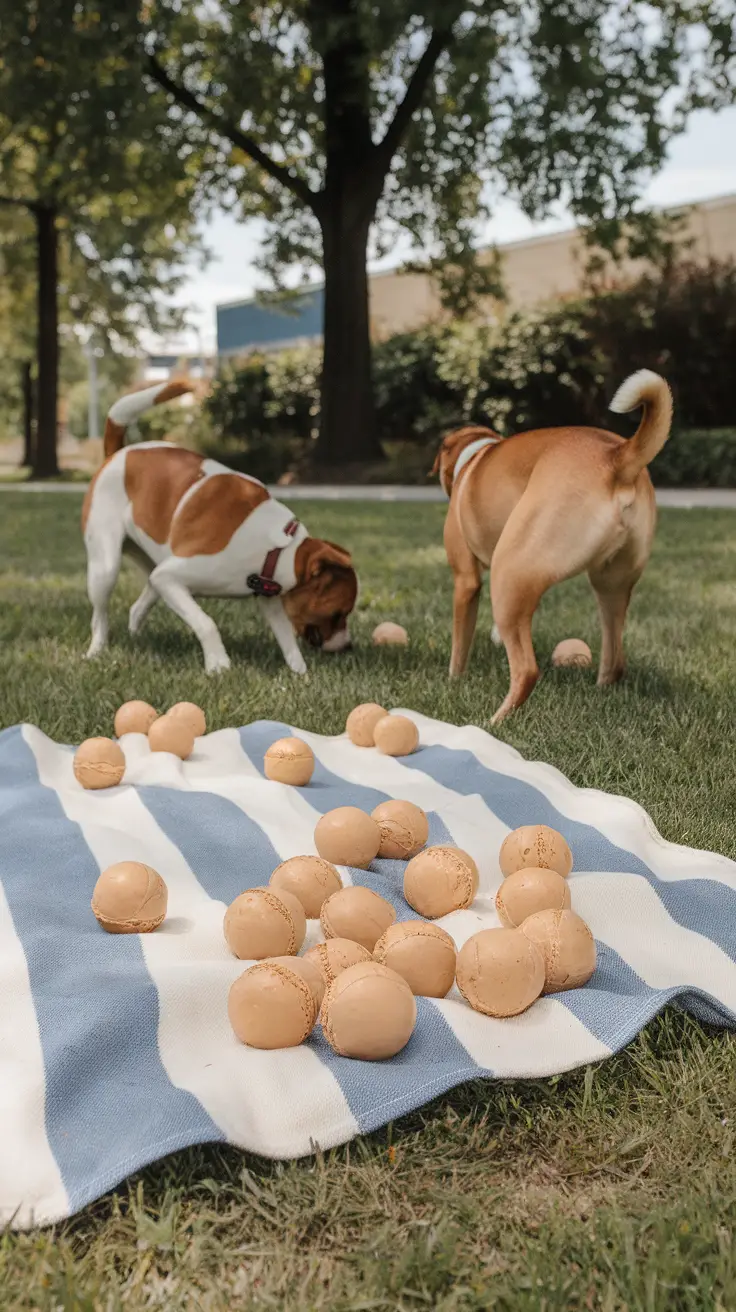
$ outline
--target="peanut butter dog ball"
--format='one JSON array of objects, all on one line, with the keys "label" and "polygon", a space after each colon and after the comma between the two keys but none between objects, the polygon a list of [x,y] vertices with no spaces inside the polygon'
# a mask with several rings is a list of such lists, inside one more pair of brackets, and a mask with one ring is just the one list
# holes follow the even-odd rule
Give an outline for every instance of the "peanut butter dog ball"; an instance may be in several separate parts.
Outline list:
[{"label": "peanut butter dog ball", "polygon": [[373,631],[372,638],[374,645],[400,645],[407,646],[409,641],[406,629],[400,625],[390,621],[386,621],[379,624]]},{"label": "peanut butter dog ball", "polygon": [[519,1014],[528,1008],[541,994],[545,981],[544,957],[540,949],[519,930],[502,928],[480,931],[468,939],[458,954],[456,977],[459,990],[473,1009],[489,1016],[503,1018]]},{"label": "peanut butter dog ball", "polygon": [[380,830],[374,819],[356,807],[339,807],[323,815],[316,825],[314,839],[318,853],[326,860],[334,864],[366,869],[377,855],[380,844]]},{"label": "peanut butter dog ball", "polygon": [[200,707],[190,702],[180,702],[171,707],[167,714],[174,719],[183,721],[189,728],[194,738],[204,736],[206,732],[206,721],[204,713]]},{"label": "peanut butter dog ball", "polygon": [[116,786],[122,780],[125,770],[125,757],[119,745],[112,740],[104,737],[99,737],[85,740],[76,751],[73,762],[73,769],[76,779],[85,789],[94,790]]},{"label": "peanut butter dog ball", "polygon": [[374,745],[374,729],[378,721],[387,715],[387,710],[376,703],[366,703],[358,706],[348,715],[346,723],[346,732],[351,741],[356,745],[363,747],[369,747]]},{"label": "peanut butter dog ball", "polygon": [[147,735],[152,723],[159,718],[159,713],[149,704],[139,700],[132,700],[121,705],[116,713],[114,723],[114,731],[118,738],[129,733],[139,733]]},{"label": "peanut butter dog ball", "polygon": [[332,938],[311,948],[305,955],[303,959],[314,963],[320,971],[324,981],[325,987],[344,970],[353,965],[373,959],[369,950],[355,941],[344,938]]},{"label": "peanut butter dog ball", "polygon": [[427,841],[429,826],[426,814],[421,808],[408,801],[398,800],[390,800],[378,805],[371,814],[379,826],[381,838],[381,843],[378,853],[380,857],[406,860],[418,853]]},{"label": "peanut butter dog ball", "polygon": [[275,956],[296,955],[304,940],[306,932],[306,918],[301,902],[285,889],[277,891],[262,887],[244,891],[234,900],[226,911],[223,924],[225,938],[231,951],[239,959],[259,960]]},{"label": "peanut butter dog ball", "polygon": [[435,919],[456,910],[468,908],[477,892],[479,880],[478,870],[472,857],[461,849],[453,846],[433,846],[422,851],[408,863],[404,873],[404,896],[409,905],[422,916]]},{"label": "peanut butter dog ball", "polygon": [[539,948],[544,958],[545,970],[545,994],[581,987],[591,978],[596,966],[596,950],[595,941],[587,924],[571,910],[548,910],[537,911],[523,922],[519,931]]},{"label": "peanut butter dog ball", "polygon": [[321,910],[320,923],[326,939],[337,938],[350,939],[360,944],[372,953],[377,941],[385,931],[396,920],[396,912],[392,905],[378,894],[360,885],[352,885],[342,889],[326,900]]},{"label": "peanut butter dog ball", "polygon": [[248,968],[231,986],[228,999],[228,1017],[238,1039],[245,1044],[259,1049],[276,1049],[296,1046],[305,1040],[313,1029],[317,1014],[314,996],[302,973],[280,962],[264,961]]},{"label": "peanut butter dog ball", "polygon": [[570,907],[570,895],[568,883],[555,870],[528,868],[516,872],[505,879],[497,893],[495,903],[500,920],[507,927],[518,927],[529,916],[544,909],[562,910]]},{"label": "peanut butter dog ball", "polygon": [[436,925],[412,920],[394,924],[379,938],[374,950],[374,960],[397,972],[407,983],[415,995],[441,998],[446,996],[454,982],[456,965],[456,951],[454,941],[448,933]]},{"label": "peanut butter dog ball", "polygon": [[374,742],[378,750],[384,754],[396,757],[412,754],[417,748],[419,741],[419,733],[414,723],[407,717],[396,715],[387,715],[377,722],[374,731]]},{"label": "peanut butter dog ball", "polygon": [[557,667],[590,667],[592,663],[592,653],[587,643],[581,639],[571,638],[557,644],[552,655],[552,664]]},{"label": "peanut butter dog ball", "polygon": [[560,833],[545,825],[527,825],[512,831],[506,838],[500,849],[499,862],[503,875],[508,876],[523,868],[538,868],[554,870],[563,877],[567,877],[572,869],[573,861],[572,854],[566,841]]},{"label": "peanut butter dog ball", "polygon": [[413,1032],[416,1021],[416,1003],[410,988],[397,973],[374,961],[353,966],[342,972],[327,989],[323,1003],[321,1020],[323,1033],[332,1048],[340,1055],[363,1060],[384,1060],[393,1056],[405,1047]]},{"label": "peanut butter dog ball", "polygon": [[298,898],[308,919],[318,918],[324,901],[343,886],[340,876],[334,865],[318,856],[306,855],[292,857],[279,865],[274,871],[268,884],[277,891],[285,889]]},{"label": "peanut butter dog ball", "polygon": [[166,885],[161,876],[152,868],[136,861],[123,861],[110,866],[100,875],[94,889],[91,904],[95,916],[102,927],[110,933],[146,933],[155,930],[163,921],[166,915],[168,894]]},{"label": "peanut butter dog ball", "polygon": [[327,985],[322,973],[315,961],[306,955],[302,956],[292,956],[288,955],[273,957],[268,959],[269,964],[282,965],[294,971],[304,979],[311,991],[315,1002],[316,1014],[319,1012]]},{"label": "peanut butter dog ball", "polygon": [[314,754],[309,746],[299,738],[292,737],[279,740],[269,747],[264,758],[264,769],[267,779],[295,786],[305,786],[311,779],[315,764]]},{"label": "peanut butter dog ball", "polygon": [[148,737],[149,747],[152,752],[166,752],[174,755],[183,760],[190,756],[194,747],[194,736],[188,722],[183,718],[173,717],[168,713],[154,721],[149,730]]}]

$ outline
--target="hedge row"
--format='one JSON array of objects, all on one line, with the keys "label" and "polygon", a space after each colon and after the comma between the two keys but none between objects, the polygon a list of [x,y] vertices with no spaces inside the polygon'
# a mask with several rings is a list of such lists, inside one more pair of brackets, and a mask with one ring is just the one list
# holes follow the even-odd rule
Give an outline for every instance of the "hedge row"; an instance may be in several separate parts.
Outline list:
[{"label": "hedge row", "polygon": [[[618,384],[636,368],[651,368],[667,377],[675,397],[675,433],[652,470],[661,486],[736,485],[736,395],[732,366],[736,355],[736,265],[713,262],[705,266],[683,265],[663,275],[648,275],[632,286],[508,317],[498,325],[450,324],[396,335],[374,347],[374,375],[380,434],[389,460],[374,475],[387,480],[421,476],[444,430],[465,422],[485,422],[506,435],[529,428],[575,423],[610,427],[628,437],[634,430],[637,418],[613,416],[606,408]],[[198,439],[204,450],[271,481],[308,460],[319,417],[319,348],[310,347],[268,355],[253,355],[220,375],[206,404]]]}]

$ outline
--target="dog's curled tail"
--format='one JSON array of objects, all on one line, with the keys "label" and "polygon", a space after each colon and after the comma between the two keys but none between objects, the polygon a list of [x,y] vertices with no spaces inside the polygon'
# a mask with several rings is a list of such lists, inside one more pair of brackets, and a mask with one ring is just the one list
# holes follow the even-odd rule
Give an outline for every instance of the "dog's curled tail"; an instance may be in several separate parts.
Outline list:
[{"label": "dog's curled tail", "polygon": [[151,407],[193,391],[194,384],[189,379],[177,379],[158,383],[126,394],[115,402],[108,413],[103,437],[104,455],[107,459],[124,446],[126,428]]},{"label": "dog's curled tail", "polygon": [[642,369],[629,376],[618,389],[608,408],[617,413],[627,413],[643,406],[643,415],[636,434],[619,448],[616,454],[616,473],[623,483],[633,483],[644,468],[648,466],[664,445],[669,435],[672,420],[673,406],[671,391],[667,383],[661,376],[647,369]]}]

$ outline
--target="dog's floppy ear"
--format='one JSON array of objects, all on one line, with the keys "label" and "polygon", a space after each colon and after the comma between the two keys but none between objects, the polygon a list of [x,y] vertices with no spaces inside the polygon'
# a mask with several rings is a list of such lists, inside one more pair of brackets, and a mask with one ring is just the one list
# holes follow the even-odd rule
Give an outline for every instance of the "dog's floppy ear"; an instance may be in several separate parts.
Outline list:
[{"label": "dog's floppy ear", "polygon": [[308,538],[299,547],[297,552],[298,574],[304,579],[311,579],[316,577],[330,566],[344,568],[349,568],[352,564],[352,558],[350,553],[338,545],[325,540]]},{"label": "dog's floppy ear", "polygon": [[437,475],[440,470],[440,463],[441,457],[444,447],[444,438],[439,445],[435,459],[430,471],[428,472],[427,477],[431,477]]}]

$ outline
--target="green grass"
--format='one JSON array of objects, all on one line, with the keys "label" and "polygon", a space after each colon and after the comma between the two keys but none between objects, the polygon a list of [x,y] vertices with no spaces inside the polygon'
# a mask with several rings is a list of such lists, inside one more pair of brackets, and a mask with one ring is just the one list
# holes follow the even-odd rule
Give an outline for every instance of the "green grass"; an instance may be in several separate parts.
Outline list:
[{"label": "green grass", "polygon": [[[550,1081],[467,1085],[390,1128],[325,1156],[280,1166],[221,1148],[193,1149],[152,1167],[68,1224],[51,1231],[0,1238],[0,1309],[205,1309],[210,1312],[256,1308],[468,1312],[482,1309],[719,1310],[736,1309],[736,1039],[722,1032],[710,1033],[673,1009],[653,1024],[625,1053],[594,1069]],[[487,605],[467,679],[447,683],[451,586],[441,544],[442,506],[300,505],[311,530],[352,546],[362,580],[355,653],[333,659],[310,654],[308,681],[288,675],[272,642],[246,603],[211,603],[235,666],[217,681],[204,678],[197,642],[162,608],[134,645],[126,634],[126,612],[139,583],[126,569],[113,602],[111,651],[95,665],[82,663],[89,622],[76,496],[0,494],[1,723],[29,720],[64,742],[110,731],[115,707],[134,695],[164,706],[181,698],[201,702],[213,728],[274,716],[316,731],[337,732],[357,700],[413,707],[453,722],[486,724],[506,690],[506,658],[491,646]],[[625,793],[641,801],[667,839],[736,854],[736,777],[733,767],[733,709],[736,702],[736,514],[712,511],[663,513],[652,560],[634,601],[626,636],[631,672],[617,689],[598,691],[591,672],[549,670],[549,653],[560,638],[577,634],[599,648],[595,608],[585,580],[576,580],[546,597],[536,622],[536,645],[545,676],[529,702],[500,732],[526,755],[550,761],[579,784]],[[413,641],[408,651],[370,648],[369,631],[383,617],[405,623]]]}]

